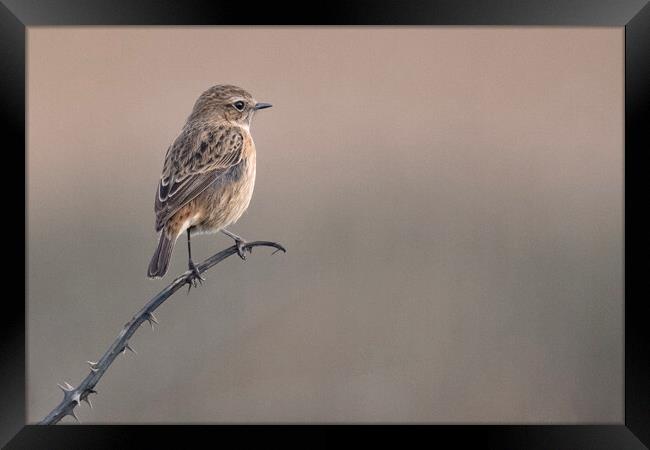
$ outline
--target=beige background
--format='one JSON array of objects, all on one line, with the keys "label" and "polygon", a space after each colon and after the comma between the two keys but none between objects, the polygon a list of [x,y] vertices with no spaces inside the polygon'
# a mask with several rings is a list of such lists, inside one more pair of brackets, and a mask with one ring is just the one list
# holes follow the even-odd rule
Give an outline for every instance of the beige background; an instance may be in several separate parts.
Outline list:
[{"label": "beige background", "polygon": [[[258,149],[258,180],[250,210],[232,230],[250,239],[279,240],[290,252],[270,257],[270,250],[258,250],[245,262],[233,257],[209,273],[202,289],[177,295],[159,310],[160,329],[142,328],[131,341],[139,354],[120,357],[99,385],[94,409],[78,408],[83,423],[238,422],[621,422],[623,418],[623,28],[227,28],[30,28],[28,32],[28,181],[29,270],[28,323],[28,421],[38,421],[61,399],[56,382],[78,383],[88,371],[84,361],[98,359],[132,314],[186,265],[185,240],[176,248],[170,273],[163,282],[144,278],[156,242],[153,211],[154,192],[166,148],[178,133],[197,96],[213,83],[236,83],[275,107],[257,114],[252,130]],[[231,244],[224,236],[196,237],[193,249],[202,258]]]}]

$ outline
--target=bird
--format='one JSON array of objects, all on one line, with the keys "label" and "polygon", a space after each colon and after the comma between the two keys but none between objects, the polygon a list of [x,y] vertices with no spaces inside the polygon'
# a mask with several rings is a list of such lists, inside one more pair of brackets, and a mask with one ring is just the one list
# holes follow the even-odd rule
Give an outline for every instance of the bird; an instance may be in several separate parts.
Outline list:
[{"label": "bird", "polygon": [[211,86],[198,97],[181,131],[167,150],[155,197],[155,229],[159,234],[158,244],[149,264],[147,274],[149,278],[161,278],[166,274],[176,241],[183,233],[187,234],[189,281],[204,280],[192,259],[191,246],[191,235],[221,232],[234,240],[239,256],[244,260],[246,240],[226,229],[238,220],[248,208],[254,189],[256,173],[256,148],[250,132],[251,122],[257,111],[271,107],[269,103],[257,102],[250,93],[240,87],[228,84]]}]

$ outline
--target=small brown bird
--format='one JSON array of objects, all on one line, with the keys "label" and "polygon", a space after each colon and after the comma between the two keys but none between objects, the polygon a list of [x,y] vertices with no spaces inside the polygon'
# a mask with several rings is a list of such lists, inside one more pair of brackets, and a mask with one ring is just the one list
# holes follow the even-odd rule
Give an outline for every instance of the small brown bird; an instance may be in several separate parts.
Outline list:
[{"label": "small brown bird", "polygon": [[245,240],[224,228],[237,221],[248,207],[253,192],[256,172],[256,149],[249,130],[255,111],[270,107],[269,103],[257,103],[247,91],[233,85],[216,85],[203,92],[196,102],[181,132],[167,151],[162,174],[155,197],[156,231],[160,231],[159,243],[149,265],[148,277],[157,278],[165,275],[176,240],[182,233],[187,232],[189,270],[196,279],[203,280],[191,258],[191,234],[222,232],[235,240],[240,258],[245,259],[244,248]]}]

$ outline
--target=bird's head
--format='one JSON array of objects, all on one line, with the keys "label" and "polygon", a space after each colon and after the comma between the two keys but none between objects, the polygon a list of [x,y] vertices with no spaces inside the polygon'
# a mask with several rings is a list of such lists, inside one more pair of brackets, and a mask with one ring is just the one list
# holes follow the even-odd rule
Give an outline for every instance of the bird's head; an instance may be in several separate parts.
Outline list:
[{"label": "bird's head", "polygon": [[256,111],[270,107],[272,106],[267,103],[260,103],[255,100],[250,93],[239,87],[231,85],[215,85],[202,93],[195,103],[192,113],[189,120],[209,120],[226,121],[249,129],[253,117]]}]

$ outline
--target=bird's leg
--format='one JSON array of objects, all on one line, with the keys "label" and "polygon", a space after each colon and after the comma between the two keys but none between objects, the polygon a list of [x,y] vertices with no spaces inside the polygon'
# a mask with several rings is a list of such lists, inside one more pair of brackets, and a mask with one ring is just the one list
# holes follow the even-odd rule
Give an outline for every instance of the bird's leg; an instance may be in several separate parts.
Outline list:
[{"label": "bird's leg", "polygon": [[187,230],[188,258],[188,266],[190,273],[188,277],[187,281],[190,286],[188,288],[188,293],[192,286],[197,287],[197,283],[201,283],[206,280],[201,275],[198,269],[192,260],[191,251],[191,231],[189,227]]},{"label": "bird's leg", "polygon": [[[245,246],[247,242],[239,236],[225,229],[220,229],[221,232],[235,240],[235,244],[237,247],[237,252],[240,257],[244,260],[246,259],[245,250]],[[249,252],[252,253],[252,249],[249,249]]]}]

